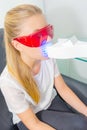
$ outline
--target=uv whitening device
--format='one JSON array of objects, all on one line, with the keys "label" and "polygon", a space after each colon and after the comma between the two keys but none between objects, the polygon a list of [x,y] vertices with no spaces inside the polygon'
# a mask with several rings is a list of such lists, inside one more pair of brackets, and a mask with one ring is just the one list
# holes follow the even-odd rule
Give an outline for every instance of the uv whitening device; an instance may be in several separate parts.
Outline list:
[{"label": "uv whitening device", "polygon": [[44,53],[45,51],[45,53],[49,58],[62,59],[78,58],[85,57],[86,59],[87,55],[87,42],[83,42],[75,39],[76,38],[72,39],[74,38],[70,39],[72,40],[68,39],[70,40],[66,39],[59,39],[57,43],[46,47]]}]

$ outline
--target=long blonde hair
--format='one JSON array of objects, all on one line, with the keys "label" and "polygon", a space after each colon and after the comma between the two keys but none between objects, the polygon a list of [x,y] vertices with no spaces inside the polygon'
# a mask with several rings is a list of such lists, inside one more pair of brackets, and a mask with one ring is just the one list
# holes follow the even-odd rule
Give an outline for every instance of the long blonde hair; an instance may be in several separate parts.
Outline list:
[{"label": "long blonde hair", "polygon": [[40,99],[40,93],[37,85],[35,81],[32,76],[30,68],[22,61],[19,51],[15,49],[11,43],[12,39],[16,37],[17,37],[20,32],[20,26],[23,22],[26,19],[34,15],[38,14],[42,14],[42,13],[41,9],[36,6],[25,4],[24,5],[20,5],[14,8],[7,12],[6,17],[5,15],[4,29],[5,37],[6,53],[6,57],[8,69],[11,74],[20,82],[26,91],[36,103],[38,103]]}]

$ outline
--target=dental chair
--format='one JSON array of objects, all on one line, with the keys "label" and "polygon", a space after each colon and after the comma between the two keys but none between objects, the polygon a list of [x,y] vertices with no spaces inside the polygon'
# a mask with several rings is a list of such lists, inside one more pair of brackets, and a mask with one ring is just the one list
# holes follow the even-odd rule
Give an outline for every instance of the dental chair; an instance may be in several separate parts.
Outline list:
[{"label": "dental chair", "polygon": [[[0,130],[18,130],[18,129],[16,125],[13,125],[12,118],[12,113],[9,112],[6,104],[3,96],[1,90],[0,91]],[[0,75],[1,73],[2,72],[4,68],[6,63],[5,52],[4,41],[4,37],[3,36],[4,32],[3,28],[0,28]]]},{"label": "dental chair", "polygon": [[[12,113],[9,112],[3,96],[1,90],[0,92],[0,130],[18,130],[17,126],[13,124],[12,119]],[[81,92],[83,96],[84,95],[86,98],[87,96],[87,87],[86,89],[87,85],[87,84],[80,82],[65,75],[62,75],[65,81],[68,85],[68,87],[69,85],[71,89],[76,90]],[[4,31],[2,27],[0,30],[0,73],[2,72],[3,68],[4,68],[6,63],[5,54],[4,42],[3,37]]]}]

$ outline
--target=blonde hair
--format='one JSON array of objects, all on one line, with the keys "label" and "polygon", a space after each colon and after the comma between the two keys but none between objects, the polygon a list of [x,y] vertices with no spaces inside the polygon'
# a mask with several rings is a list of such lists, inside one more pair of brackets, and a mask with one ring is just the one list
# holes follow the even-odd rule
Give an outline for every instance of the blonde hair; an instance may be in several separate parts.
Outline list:
[{"label": "blonde hair", "polygon": [[30,68],[22,61],[19,51],[15,49],[11,43],[12,39],[16,37],[17,37],[20,32],[20,26],[23,22],[26,19],[34,15],[38,14],[42,14],[42,13],[41,9],[36,6],[32,5],[24,4],[25,5],[20,5],[14,8],[7,12],[6,17],[5,15],[4,29],[5,37],[6,53],[7,64],[9,72],[20,82],[26,91],[36,103],[38,103],[40,99],[40,93],[37,85],[32,76]]}]

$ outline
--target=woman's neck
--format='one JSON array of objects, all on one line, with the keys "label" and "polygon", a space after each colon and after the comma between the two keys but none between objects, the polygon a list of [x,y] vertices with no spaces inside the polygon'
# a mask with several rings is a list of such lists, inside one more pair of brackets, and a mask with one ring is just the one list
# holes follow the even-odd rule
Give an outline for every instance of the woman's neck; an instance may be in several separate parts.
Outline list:
[{"label": "woman's neck", "polygon": [[41,65],[41,61],[37,61],[33,66],[31,70],[32,70],[32,74],[35,75],[39,73]]},{"label": "woman's neck", "polygon": [[31,70],[32,74],[34,75],[39,73],[40,68],[41,64],[41,60],[39,60],[33,59],[29,57],[27,58],[26,56],[26,58],[22,55],[21,57],[24,63],[28,65]]}]

